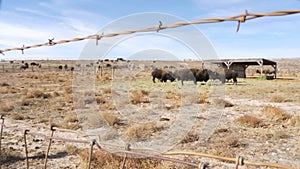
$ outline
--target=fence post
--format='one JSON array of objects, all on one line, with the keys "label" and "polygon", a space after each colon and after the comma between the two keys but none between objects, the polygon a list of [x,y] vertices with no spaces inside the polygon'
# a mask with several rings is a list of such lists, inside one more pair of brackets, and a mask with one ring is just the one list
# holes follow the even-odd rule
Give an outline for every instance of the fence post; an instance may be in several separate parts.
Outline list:
[{"label": "fence post", "polygon": [[[128,154],[125,154],[123,160],[121,169],[124,169],[126,161],[127,155]],[[128,151],[130,151],[130,147],[131,145],[130,144],[126,144],[125,146],[125,150]]]},{"label": "fence post", "polygon": [[88,164],[87,169],[90,169],[91,168],[91,164],[93,149],[94,144],[95,146],[96,140],[92,140],[91,145],[90,151],[89,154]]},{"label": "fence post", "polygon": [[25,129],[27,130],[24,130],[24,141],[25,147],[24,145],[25,149],[26,163],[26,168],[29,169],[28,153],[27,145],[26,136],[29,131],[30,130]]},{"label": "fence post", "polygon": [[2,168],[2,149],[1,145],[2,141],[1,143],[2,139],[2,135],[3,131],[4,119],[2,114],[0,117],[1,121],[2,120],[1,124],[0,139],[0,168]]},{"label": "fence post", "polygon": [[242,165],[240,166],[244,165],[244,161],[243,157],[239,156],[236,157],[235,165],[236,163],[235,169],[238,169],[239,165]]},{"label": "fence post", "polygon": [[49,155],[50,147],[52,142],[52,138],[54,134],[55,129],[53,127],[55,126],[51,126],[50,128],[51,132],[51,136],[50,137],[48,146],[45,156],[44,169],[48,168],[47,167],[48,153]]}]

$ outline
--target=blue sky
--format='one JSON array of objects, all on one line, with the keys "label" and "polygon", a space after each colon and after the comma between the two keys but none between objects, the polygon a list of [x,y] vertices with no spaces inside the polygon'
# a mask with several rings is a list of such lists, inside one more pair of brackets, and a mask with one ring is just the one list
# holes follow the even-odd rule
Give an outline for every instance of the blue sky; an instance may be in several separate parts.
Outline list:
[{"label": "blue sky", "polygon": [[[128,1],[114,0],[107,1],[97,0],[50,0],[46,1],[30,0],[2,0],[0,15],[0,50],[8,48],[47,42],[48,39],[54,38],[54,40],[69,39],[102,32],[108,33],[130,29],[135,29],[157,25],[160,19],[165,25],[180,21],[192,21],[200,19],[226,17],[244,13],[246,8],[251,13],[262,13],[280,10],[300,9],[300,0],[278,0],[274,1],[264,0],[188,0],[184,1],[166,0],[132,0]],[[179,59],[186,58],[194,59],[198,57],[239,58],[251,58],[255,57],[274,58],[292,58],[299,57],[300,45],[300,14],[286,16],[274,17],[264,17],[242,23],[239,32],[235,33],[237,22],[227,22],[196,25],[181,29],[167,30],[161,30],[160,32],[144,33],[119,37],[113,40],[102,39],[98,46],[94,45],[94,40],[69,43],[50,47],[43,47],[25,50],[24,54],[19,51],[6,52],[4,56],[0,56],[1,59],[11,60],[16,59],[75,59],[89,57],[93,59],[100,57],[116,57],[135,58],[140,54],[151,59],[151,51],[159,57],[159,53],[166,55],[170,54]],[[207,50],[210,46],[214,49],[215,54]],[[155,16],[151,18],[153,12]]]}]

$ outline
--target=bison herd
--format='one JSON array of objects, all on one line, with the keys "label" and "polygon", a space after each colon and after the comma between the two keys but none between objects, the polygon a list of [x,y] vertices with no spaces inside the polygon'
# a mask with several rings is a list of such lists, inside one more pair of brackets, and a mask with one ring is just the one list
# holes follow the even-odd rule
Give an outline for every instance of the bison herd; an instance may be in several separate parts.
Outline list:
[{"label": "bison herd", "polygon": [[208,69],[204,69],[193,68],[189,69],[185,69],[175,70],[175,72],[165,70],[161,69],[156,69],[151,72],[153,83],[155,83],[155,79],[159,79],[162,82],[167,82],[167,80],[171,81],[172,82],[176,80],[181,81],[181,84],[184,85],[183,81],[193,81],[195,85],[198,82],[207,82],[209,79],[214,80],[218,79],[219,80],[223,83],[225,83],[225,81],[233,80],[233,84],[237,85],[237,79],[238,75],[237,71],[224,69],[224,71],[213,71]]}]

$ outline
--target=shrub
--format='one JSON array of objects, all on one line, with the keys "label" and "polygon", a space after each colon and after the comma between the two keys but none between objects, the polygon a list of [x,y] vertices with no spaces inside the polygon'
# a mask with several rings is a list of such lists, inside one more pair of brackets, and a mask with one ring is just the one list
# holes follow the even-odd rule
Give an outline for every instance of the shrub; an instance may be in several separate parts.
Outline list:
[{"label": "shrub", "polygon": [[121,120],[117,117],[117,115],[112,113],[106,112],[101,112],[101,114],[104,120],[106,121],[109,126],[114,126],[116,124],[120,124]]},{"label": "shrub", "polygon": [[142,139],[149,138],[154,133],[163,129],[163,127],[159,126],[152,122],[148,122],[150,123],[142,124],[137,124],[130,127],[124,132],[124,135],[130,138],[138,139]]},{"label": "shrub", "polygon": [[282,122],[287,120],[291,118],[291,115],[290,115],[281,109],[277,107],[271,106],[264,106],[263,111],[264,115],[269,119],[272,121],[278,122]]},{"label": "shrub", "polygon": [[[104,168],[109,169],[120,168],[120,166],[122,166],[124,159],[122,156],[112,154],[102,150],[95,150],[94,152],[93,150],[92,160],[91,164],[92,164],[91,168],[97,169],[101,169]],[[123,168],[164,168],[161,160],[152,159],[148,158],[127,157]],[[89,151],[86,149],[80,151],[79,155],[84,164],[86,164],[88,160],[89,156]]]},{"label": "shrub", "polygon": [[11,102],[5,102],[5,103],[1,105],[1,110],[4,112],[9,112],[13,110],[14,108],[14,104]]},{"label": "shrub", "polygon": [[262,120],[258,119],[257,117],[246,115],[239,117],[236,121],[241,124],[244,125],[255,128],[263,126],[262,125]]},{"label": "shrub", "polygon": [[148,98],[144,98],[146,97],[144,96],[149,94],[149,92],[145,92],[144,90],[134,90],[132,91],[131,92],[131,103],[134,104],[144,103],[148,103],[150,102]]},{"label": "shrub", "polygon": [[33,91],[29,91],[27,94],[27,98],[41,98],[46,99],[51,97],[51,95],[47,93],[45,93],[39,90],[35,90]]}]

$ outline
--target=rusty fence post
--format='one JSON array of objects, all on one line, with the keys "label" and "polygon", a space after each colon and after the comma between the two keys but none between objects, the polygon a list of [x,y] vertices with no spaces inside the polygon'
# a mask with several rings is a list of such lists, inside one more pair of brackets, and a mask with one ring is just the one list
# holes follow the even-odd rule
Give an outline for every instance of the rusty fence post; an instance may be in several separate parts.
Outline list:
[{"label": "rusty fence post", "polygon": [[24,130],[24,145],[25,149],[26,163],[26,168],[29,169],[28,153],[27,145],[26,136],[28,134],[29,130],[25,129],[27,130]]},{"label": "rusty fence post", "polygon": [[[121,169],[124,169],[127,157],[127,154],[125,154],[123,160],[122,164]],[[130,151],[130,147],[131,145],[129,143],[125,145],[125,149],[126,151]]]},{"label": "rusty fence post", "polygon": [[55,128],[54,130],[54,126],[52,126],[50,127],[51,133],[51,135],[49,141],[48,147],[45,155],[44,168],[45,169],[47,168],[47,162],[50,149],[52,141],[52,138],[54,134]]},{"label": "rusty fence post", "polygon": [[89,154],[88,164],[87,169],[90,169],[91,167],[92,156],[93,150],[93,146],[95,145],[96,141],[97,140],[92,140]]}]

